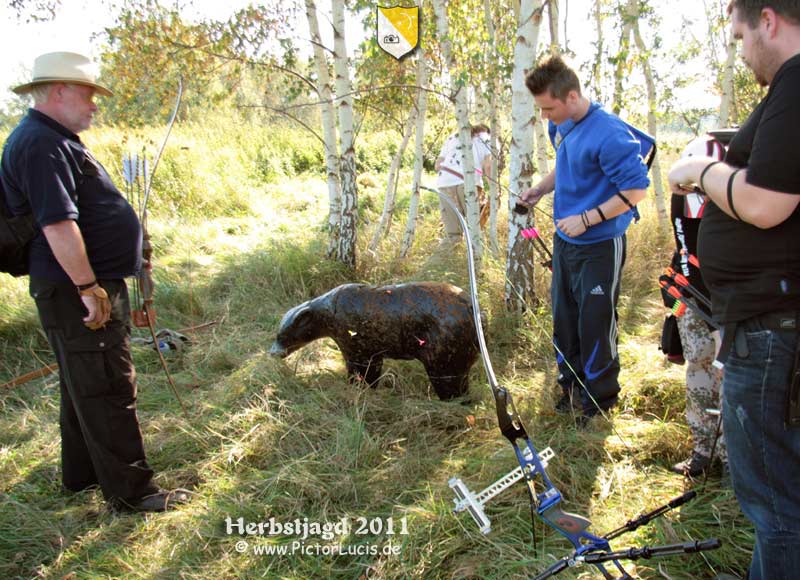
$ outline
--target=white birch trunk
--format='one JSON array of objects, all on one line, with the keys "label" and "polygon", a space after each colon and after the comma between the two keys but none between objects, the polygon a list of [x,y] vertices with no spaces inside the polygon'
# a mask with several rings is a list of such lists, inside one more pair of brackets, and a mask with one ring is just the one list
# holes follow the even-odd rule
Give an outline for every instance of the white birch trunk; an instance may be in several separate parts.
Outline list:
[{"label": "white birch trunk", "polygon": [[604,56],[603,52],[604,48],[603,19],[602,4],[603,0],[595,0],[594,13],[594,17],[597,34],[595,60],[592,69],[592,88],[594,92],[595,98],[598,102],[602,102],[603,68]]},{"label": "white birch trunk", "polygon": [[630,39],[632,28],[632,19],[629,9],[630,3],[627,3],[622,9],[622,14],[623,22],[621,32],[619,49],[616,58],[616,65],[614,77],[614,87],[612,109],[613,114],[619,115],[623,107],[624,103],[623,95],[624,89],[624,79],[626,67],[630,54]]},{"label": "white birch trunk", "polygon": [[[525,85],[525,79],[535,62],[541,18],[533,15],[541,7],[541,0],[521,0],[518,15],[512,84],[512,138],[510,150],[509,170],[510,188],[517,195],[531,186],[533,170],[533,128],[536,121],[534,116],[533,97]],[[535,299],[533,249],[528,241],[520,235],[521,230],[529,227],[531,214],[519,215],[513,212],[517,197],[509,195],[509,225],[506,272],[505,301],[508,310],[524,310]]]},{"label": "white birch trunk", "polygon": [[456,67],[455,59],[452,53],[447,16],[446,4],[445,0],[433,0],[436,19],[436,27],[440,42],[444,62],[447,63],[455,107],[455,112],[459,130],[460,151],[462,155],[462,165],[464,173],[464,185],[466,208],[466,220],[472,243],[474,255],[477,267],[480,262],[482,255],[481,234],[479,224],[479,206],[475,184],[474,163],[474,157],[472,153],[472,140],[467,99],[467,88],[465,84],[459,81],[460,74]]},{"label": "white birch trunk", "polygon": [[[648,113],[647,117],[648,131],[657,142],[657,130],[656,111],[658,107],[655,83],[650,65],[646,56],[647,50],[640,32],[638,20],[638,0],[629,0],[629,13],[633,19],[633,30],[634,40],[639,51],[646,83],[648,103]],[[658,216],[659,227],[666,228],[669,224],[669,217],[666,210],[665,197],[661,173],[659,155],[656,154],[651,168],[652,180]]]},{"label": "white birch trunk", "polygon": [[559,7],[558,0],[549,0],[548,5],[548,11],[550,35],[550,49],[551,53],[560,53],[559,13]]},{"label": "white birch trunk", "polygon": [[547,175],[550,171],[549,167],[548,150],[550,143],[544,121],[541,116],[541,111],[538,107],[534,107],[534,121],[535,143],[537,171],[542,175]]},{"label": "white birch trunk", "polygon": [[[500,75],[492,75],[489,102],[490,144],[491,154],[491,175],[489,179],[489,206],[490,210],[489,225],[489,244],[491,251],[494,255],[499,255],[499,247],[497,227],[500,194],[498,184],[499,180],[498,141],[499,125],[497,115],[497,96],[500,92],[498,84]],[[490,0],[484,0],[485,20],[488,34],[487,61],[492,62],[498,62],[495,27],[492,16]]]},{"label": "white birch trunk", "polygon": [[416,111],[413,106],[407,121],[404,127],[401,145],[398,149],[392,161],[387,180],[387,184],[385,194],[384,206],[380,220],[369,246],[370,251],[375,251],[381,239],[388,231],[392,220],[395,207],[397,187],[396,186],[403,155],[410,139],[415,123],[415,115]]},{"label": "white birch trunk", "polygon": [[719,121],[721,127],[730,127],[734,122],[733,116],[734,104],[734,83],[733,85],[736,54],[736,41],[733,37],[733,33],[729,33],[726,50],[726,60],[723,71],[721,91],[722,93],[720,106]]},{"label": "white birch trunk", "polygon": [[342,206],[338,244],[336,255],[337,260],[352,268],[356,266],[357,222],[357,189],[354,144],[353,117],[353,100],[345,38],[344,0],[332,0],[334,43],[334,66],[336,78],[337,105],[340,129],[340,172],[342,191]]},{"label": "white birch trunk", "polygon": [[[415,157],[413,180],[408,217],[400,252],[400,257],[406,257],[412,247],[415,234],[420,195],[419,190],[423,167],[424,133],[424,128],[427,103],[427,93],[425,89],[427,85],[427,64],[424,57],[424,51],[420,50],[418,54],[416,80],[418,88],[416,107],[417,111],[415,143]],[[420,10],[422,10],[422,0],[420,0]]]},{"label": "white birch trunk", "polygon": [[337,150],[337,138],[335,116],[332,99],[332,95],[328,60],[322,44],[317,17],[317,10],[314,0],[305,0],[306,12],[313,48],[314,61],[318,79],[317,88],[321,103],[321,117],[322,121],[329,199],[329,205],[328,228],[329,232],[328,257],[334,257],[337,249],[341,216],[341,193],[339,183],[339,158]]}]

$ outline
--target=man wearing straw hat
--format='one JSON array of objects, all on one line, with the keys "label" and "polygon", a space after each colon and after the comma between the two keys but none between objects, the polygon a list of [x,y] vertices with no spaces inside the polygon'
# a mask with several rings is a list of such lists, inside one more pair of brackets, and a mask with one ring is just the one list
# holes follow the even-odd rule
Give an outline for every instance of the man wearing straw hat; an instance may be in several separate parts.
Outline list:
[{"label": "man wearing straw hat", "polygon": [[36,302],[39,317],[59,365],[61,394],[60,425],[62,440],[62,478],[64,489],[75,492],[99,485],[107,501],[117,509],[140,511],[162,511],[188,499],[185,492],[166,492],[153,483],[153,472],[147,464],[136,412],[136,386],[129,339],[129,303],[125,278],[136,274],[141,264],[142,230],[134,210],[116,188],[105,170],[92,156],[77,135],[90,127],[96,110],[95,95],[111,96],[111,91],[96,81],[93,63],[81,54],[53,51],[35,59],[32,80],[13,89],[18,95],[32,94],[34,105],[7,139],[0,164],[0,175],[8,206],[16,215],[31,213],[40,229],[30,247],[30,293]]}]

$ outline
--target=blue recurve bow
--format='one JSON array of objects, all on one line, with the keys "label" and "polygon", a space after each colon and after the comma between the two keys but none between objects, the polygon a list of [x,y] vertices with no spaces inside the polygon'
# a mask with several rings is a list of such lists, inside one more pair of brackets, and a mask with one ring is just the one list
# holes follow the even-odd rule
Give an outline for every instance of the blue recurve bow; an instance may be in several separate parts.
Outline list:
[{"label": "blue recurve bow", "polygon": [[[621,565],[620,560],[693,553],[720,548],[722,542],[716,538],[654,547],[631,548],[620,551],[612,551],[609,541],[648,523],[653,519],[693,499],[697,493],[690,491],[662,506],[627,522],[619,528],[603,536],[599,536],[588,531],[592,523],[587,518],[565,511],[562,506],[563,497],[559,490],[553,485],[516,409],[511,393],[498,383],[488,352],[481,322],[472,242],[465,219],[451,200],[437,190],[421,186],[420,188],[434,193],[455,212],[465,236],[471,296],[475,328],[484,369],[494,398],[499,426],[502,433],[510,442],[520,465],[531,499],[540,518],[572,543],[574,550],[570,555],[561,559],[533,579],[546,580],[568,568],[584,564],[595,565],[607,580],[629,580],[633,578]],[[604,564],[608,562],[612,564],[619,576],[613,575]]]}]

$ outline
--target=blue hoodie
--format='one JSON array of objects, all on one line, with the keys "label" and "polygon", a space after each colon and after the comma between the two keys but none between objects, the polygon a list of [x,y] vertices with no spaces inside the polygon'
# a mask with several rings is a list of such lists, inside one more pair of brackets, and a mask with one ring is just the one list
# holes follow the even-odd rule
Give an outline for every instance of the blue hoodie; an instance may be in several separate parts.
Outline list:
[{"label": "blue hoodie", "polygon": [[[557,126],[550,122],[549,129],[551,142],[556,150],[556,163],[554,209],[554,221],[590,210],[609,199],[618,192],[631,189],[645,189],[649,186],[648,169],[641,155],[642,146],[625,122],[605,110],[597,103],[591,103],[587,113],[577,124],[570,119]],[[556,228],[556,233],[565,241],[576,244],[590,244],[619,237],[625,232],[633,216],[630,209],[623,214],[593,226],[583,234],[572,239]]]}]

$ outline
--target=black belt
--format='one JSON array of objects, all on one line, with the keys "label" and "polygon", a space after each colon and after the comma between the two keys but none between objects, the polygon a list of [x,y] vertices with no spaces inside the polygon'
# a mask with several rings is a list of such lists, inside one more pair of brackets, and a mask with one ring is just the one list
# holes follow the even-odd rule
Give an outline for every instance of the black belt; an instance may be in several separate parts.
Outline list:
[{"label": "black belt", "polygon": [[784,311],[770,312],[754,316],[744,320],[725,324],[722,330],[722,342],[717,360],[721,363],[725,362],[731,350],[735,350],[737,356],[744,358],[748,356],[749,352],[746,339],[745,332],[749,330],[795,331],[799,328],[800,311],[792,310]]},{"label": "black belt", "polygon": [[761,314],[744,321],[746,323],[751,320],[757,325],[766,330],[788,331],[797,330],[798,326],[798,321],[799,311],[783,311]]}]

